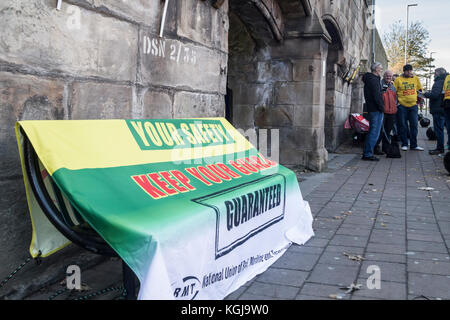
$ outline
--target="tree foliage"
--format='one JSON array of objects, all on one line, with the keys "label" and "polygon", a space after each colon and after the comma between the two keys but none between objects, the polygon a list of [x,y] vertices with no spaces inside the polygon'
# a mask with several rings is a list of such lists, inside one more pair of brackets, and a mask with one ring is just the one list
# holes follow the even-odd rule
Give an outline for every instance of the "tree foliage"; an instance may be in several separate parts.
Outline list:
[{"label": "tree foliage", "polygon": [[[407,55],[407,62],[413,66],[416,74],[420,76],[425,76],[429,71],[430,64],[435,60],[427,57],[428,47],[431,40],[428,32],[421,22],[414,22],[410,24],[408,32]],[[385,48],[389,61],[389,68],[395,73],[401,74],[403,69],[406,32],[404,24],[399,20],[391,25],[388,32],[384,34],[383,40]]]}]

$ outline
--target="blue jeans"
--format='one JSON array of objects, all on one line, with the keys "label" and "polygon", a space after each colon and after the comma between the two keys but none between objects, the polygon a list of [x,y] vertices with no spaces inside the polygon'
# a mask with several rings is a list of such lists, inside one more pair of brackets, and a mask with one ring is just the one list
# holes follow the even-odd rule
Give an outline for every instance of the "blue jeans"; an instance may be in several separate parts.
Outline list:
[{"label": "blue jeans", "polygon": [[365,141],[364,154],[363,152],[364,157],[372,157],[373,155],[374,148],[378,140],[383,122],[383,120],[384,114],[380,112],[369,112],[369,117],[370,129]]},{"label": "blue jeans", "polygon": [[[400,138],[400,121],[401,123],[400,117],[400,113],[398,112],[397,111],[396,116],[395,131],[399,138]],[[407,138],[409,139],[410,134],[409,127],[408,125],[406,132],[407,134]]]},{"label": "blue jeans", "polygon": [[402,143],[402,147],[408,146],[408,136],[407,132],[408,128],[408,122],[409,124],[409,136],[410,148],[413,149],[417,147],[418,122],[418,107],[417,105],[410,107],[405,107],[399,104],[398,108],[399,120],[400,120],[399,125],[400,136]]},{"label": "blue jeans", "polygon": [[437,139],[437,144],[436,149],[440,150],[444,150],[444,133],[445,117],[443,113],[434,113],[433,115],[432,113],[433,119],[433,123],[434,131],[436,135]]}]

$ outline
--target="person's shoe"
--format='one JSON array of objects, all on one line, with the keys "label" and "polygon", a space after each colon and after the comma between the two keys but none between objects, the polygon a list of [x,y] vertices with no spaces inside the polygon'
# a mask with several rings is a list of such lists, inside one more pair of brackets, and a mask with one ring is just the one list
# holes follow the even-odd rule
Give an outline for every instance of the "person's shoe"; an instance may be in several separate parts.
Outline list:
[{"label": "person's shoe", "polygon": [[424,151],[424,148],[418,146],[414,148],[411,148],[411,150],[420,151]]},{"label": "person's shoe", "polygon": [[400,148],[404,151],[407,151],[408,149],[408,147],[407,146],[403,146]]},{"label": "person's shoe", "polygon": [[367,157],[363,156],[362,159],[364,161],[379,161],[379,159],[373,156],[369,157]]},{"label": "person's shoe", "polygon": [[445,152],[444,149],[433,149],[435,150],[430,150],[429,153],[431,155],[436,155],[443,154]]}]

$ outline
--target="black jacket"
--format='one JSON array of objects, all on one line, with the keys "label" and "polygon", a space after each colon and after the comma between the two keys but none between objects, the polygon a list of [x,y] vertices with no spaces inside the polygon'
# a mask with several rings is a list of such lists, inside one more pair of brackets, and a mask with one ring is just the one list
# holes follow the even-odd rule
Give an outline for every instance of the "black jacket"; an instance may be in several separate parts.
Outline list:
[{"label": "black jacket", "polygon": [[364,74],[362,80],[365,84],[364,89],[364,95],[366,104],[367,112],[374,112],[378,111],[379,112],[384,113],[384,104],[382,96],[381,78],[372,73],[368,72],[369,73]]},{"label": "black jacket", "polygon": [[447,75],[448,74],[444,74],[437,77],[435,77],[433,86],[431,91],[425,93],[424,95],[425,97],[430,99],[430,113],[432,114],[436,114],[438,113],[443,114],[444,112],[443,107],[442,105],[444,96],[442,92],[443,90],[444,82]]}]

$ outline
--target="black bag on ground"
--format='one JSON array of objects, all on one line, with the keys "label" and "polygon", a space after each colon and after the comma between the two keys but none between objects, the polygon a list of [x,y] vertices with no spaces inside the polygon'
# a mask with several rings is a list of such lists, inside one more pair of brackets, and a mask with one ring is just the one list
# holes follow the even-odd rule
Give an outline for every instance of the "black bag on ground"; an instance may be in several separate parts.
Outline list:
[{"label": "black bag on ground", "polygon": [[386,157],[387,158],[401,158],[401,155],[399,145],[397,142],[391,141],[392,142],[388,144],[385,149]]},{"label": "black bag on ground", "polygon": [[385,135],[384,136],[383,146],[383,150],[386,154],[386,158],[401,158],[400,148],[398,142],[394,141],[394,140],[390,135],[388,136],[385,131],[383,126],[381,134]]},{"label": "black bag on ground", "polygon": [[433,129],[433,127],[432,129],[431,127],[427,129],[426,134],[429,140],[432,141],[436,141],[437,139],[437,137]]},{"label": "black bag on ground", "polygon": [[397,133],[395,133],[392,137],[392,141],[395,142],[400,142],[401,140],[400,135]]},{"label": "black bag on ground", "polygon": [[447,152],[444,157],[444,166],[449,173],[450,175],[450,152]]}]

